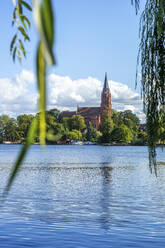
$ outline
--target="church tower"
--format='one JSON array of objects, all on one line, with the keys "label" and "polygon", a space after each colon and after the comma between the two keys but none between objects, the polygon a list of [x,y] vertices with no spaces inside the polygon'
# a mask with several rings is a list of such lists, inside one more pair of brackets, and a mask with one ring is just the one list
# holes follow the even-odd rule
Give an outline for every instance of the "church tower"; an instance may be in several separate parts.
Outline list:
[{"label": "church tower", "polygon": [[103,89],[101,97],[101,121],[102,121],[104,117],[104,113],[105,109],[108,109],[109,115],[112,116],[112,108],[111,99],[111,95],[108,83],[107,74],[108,73],[105,73],[105,77]]}]

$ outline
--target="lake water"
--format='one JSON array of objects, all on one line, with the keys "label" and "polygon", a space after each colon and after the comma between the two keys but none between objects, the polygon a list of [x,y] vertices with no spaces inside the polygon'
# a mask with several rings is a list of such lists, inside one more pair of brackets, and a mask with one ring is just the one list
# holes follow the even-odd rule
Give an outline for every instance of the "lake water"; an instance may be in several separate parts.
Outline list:
[{"label": "lake water", "polygon": [[[147,147],[131,147],[118,146],[114,147],[94,146],[47,146],[44,151],[38,146],[33,145],[29,152],[10,191],[7,199],[5,203],[1,204],[0,213],[0,247],[46,247],[77,248],[88,247],[93,248],[108,247],[164,247],[165,241],[165,164],[161,163],[165,160],[165,152],[159,148],[157,149],[158,171],[158,176],[151,174],[148,165],[148,158]],[[13,164],[21,147],[20,145],[0,145],[0,173],[1,177],[0,188],[1,195]]]}]

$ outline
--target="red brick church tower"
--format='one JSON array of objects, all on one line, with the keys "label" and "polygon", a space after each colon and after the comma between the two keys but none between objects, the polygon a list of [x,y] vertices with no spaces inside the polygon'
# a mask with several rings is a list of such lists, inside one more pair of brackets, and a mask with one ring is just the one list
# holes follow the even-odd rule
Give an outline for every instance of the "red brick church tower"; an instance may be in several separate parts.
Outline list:
[{"label": "red brick church tower", "polygon": [[70,118],[74,115],[80,115],[84,117],[85,121],[86,124],[91,123],[93,127],[97,129],[98,131],[101,122],[103,119],[105,110],[108,109],[109,115],[112,116],[112,110],[111,99],[111,95],[108,83],[107,74],[106,72],[105,77],[104,84],[101,97],[101,103],[100,107],[77,107],[77,111],[71,111],[73,112],[66,111],[62,112],[61,116],[63,117],[61,118]]},{"label": "red brick church tower", "polygon": [[108,109],[109,115],[112,116],[112,108],[111,99],[111,95],[108,83],[107,74],[106,72],[105,76],[104,85],[101,97],[101,121],[103,120],[104,114],[105,109]]}]

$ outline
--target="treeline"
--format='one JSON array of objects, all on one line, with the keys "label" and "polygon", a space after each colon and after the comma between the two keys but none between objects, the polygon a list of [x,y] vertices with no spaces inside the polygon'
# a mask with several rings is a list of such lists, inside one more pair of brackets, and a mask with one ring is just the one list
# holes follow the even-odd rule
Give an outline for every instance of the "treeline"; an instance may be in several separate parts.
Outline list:
[{"label": "treeline", "polygon": [[[129,110],[118,112],[113,110],[111,119],[107,111],[105,111],[104,118],[100,126],[99,130],[94,129],[90,122],[86,125],[83,117],[79,115],[75,115],[70,118],[64,118],[62,119],[60,110],[53,109],[46,112],[46,119],[47,139],[47,143],[53,144],[60,143],[68,143],[72,140],[78,140],[89,141],[97,143],[120,143],[125,144],[129,143],[136,144],[145,144],[147,141],[147,135],[145,131],[140,129],[140,121],[138,117]],[[24,114],[19,116],[16,118],[10,118],[9,116],[5,115],[0,116],[0,143],[7,141],[19,143],[24,143],[26,139],[29,127],[32,121],[35,116],[31,115]],[[36,144],[39,140],[39,135],[35,138]],[[38,113],[37,115],[38,119],[39,117]]]},{"label": "treeline", "polygon": [[[93,142],[97,143],[128,144],[128,143],[133,144],[142,145],[147,143],[147,135],[146,130],[141,128],[139,118],[129,110],[124,111],[120,112],[113,110],[112,117],[109,116],[108,111],[105,111],[103,120],[98,131],[94,128],[93,128],[91,123],[85,124],[84,118],[79,115],[75,115],[70,118],[62,118],[60,110],[54,109],[46,111],[46,119],[47,139],[47,143],[54,144],[59,143],[68,143],[72,140],[80,140]],[[5,115],[0,116],[0,143],[7,141],[19,143],[24,143],[26,139],[29,127],[34,117],[39,117],[38,113],[36,116],[32,115],[23,114],[18,116],[17,118],[10,118],[9,116]],[[164,115],[160,121],[159,121],[161,125],[157,127],[158,143],[165,143],[165,117]],[[39,142],[39,133],[36,137],[35,142]]]}]

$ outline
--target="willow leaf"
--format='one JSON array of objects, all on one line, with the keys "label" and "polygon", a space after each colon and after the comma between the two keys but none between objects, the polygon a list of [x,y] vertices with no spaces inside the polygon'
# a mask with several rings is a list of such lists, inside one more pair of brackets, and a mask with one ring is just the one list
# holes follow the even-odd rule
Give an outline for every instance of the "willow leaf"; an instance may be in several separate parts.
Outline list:
[{"label": "willow leaf", "polygon": [[42,16],[43,20],[42,21],[44,24],[43,28],[44,26],[45,31],[48,41],[51,46],[52,47],[54,39],[54,21],[52,9],[51,2],[50,0],[45,0],[43,1]]},{"label": "willow leaf", "polygon": [[13,60],[15,63],[15,58],[17,50],[17,46],[15,46],[13,53]]},{"label": "willow leaf", "polygon": [[15,34],[12,40],[10,47],[10,52],[12,52],[13,48],[14,45],[17,37],[17,34]]},{"label": "willow leaf", "polygon": [[37,58],[36,62],[37,72],[37,78],[39,94],[39,106],[40,114],[39,112],[40,122],[39,120],[40,126],[40,143],[44,145],[45,144],[46,132],[46,123],[45,118],[46,100],[46,64],[44,56],[44,48],[42,43],[40,42],[39,41],[37,52]]},{"label": "willow leaf", "polygon": [[18,29],[24,37],[25,40],[30,40],[29,36],[27,34],[23,28],[24,27],[19,26]]},{"label": "willow leaf", "polygon": [[19,2],[26,7],[29,11],[32,11],[32,9],[30,5],[28,4],[26,4],[28,3],[22,0]]},{"label": "willow leaf", "polygon": [[26,24],[27,22],[29,29],[31,25],[29,20],[26,16],[22,16],[22,18],[25,22],[26,20]]},{"label": "willow leaf", "polygon": [[16,174],[17,174],[20,167],[31,144],[35,143],[34,142],[35,137],[37,132],[38,122],[37,118],[34,118],[32,122],[29,130],[28,133],[25,145],[23,146],[21,151],[12,170],[6,187],[3,196],[5,197],[7,194],[15,178]]},{"label": "willow leaf", "polygon": [[[35,22],[39,32],[41,40],[43,44],[44,48],[44,56],[48,64],[53,65],[51,64],[55,64],[54,54],[53,53],[52,49],[53,39],[51,38],[51,34],[52,35],[54,36],[53,21],[53,15],[52,11],[51,2],[50,0],[47,0],[47,3],[43,0],[42,3],[44,2],[46,3],[42,4],[38,1],[37,0],[33,0],[34,6],[34,14]],[[50,23],[52,34],[48,31],[48,26],[45,22],[45,18],[47,23]],[[45,6],[45,9],[42,7]],[[50,20],[47,19],[51,18],[50,19]],[[49,38],[49,34],[50,36]]]},{"label": "willow leaf", "polygon": [[17,52],[16,52],[18,60],[19,60],[20,63],[22,60],[21,54],[19,49],[17,49]]},{"label": "willow leaf", "polygon": [[21,16],[22,16],[23,11],[22,8],[21,2],[22,1],[18,0],[17,7],[18,11],[18,15]]},{"label": "willow leaf", "polygon": [[136,15],[138,12],[139,8],[140,0],[131,0],[132,5],[135,5]]},{"label": "willow leaf", "polygon": [[12,25],[13,26],[16,20],[17,10],[17,8],[15,7],[13,12]]},{"label": "willow leaf", "polygon": [[20,47],[21,50],[24,56],[25,58],[26,56],[26,52],[24,48],[23,42],[19,39]]},{"label": "willow leaf", "polygon": [[20,19],[22,24],[27,31],[27,27],[25,23],[23,18],[22,17],[21,15]]}]

